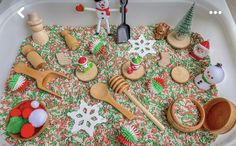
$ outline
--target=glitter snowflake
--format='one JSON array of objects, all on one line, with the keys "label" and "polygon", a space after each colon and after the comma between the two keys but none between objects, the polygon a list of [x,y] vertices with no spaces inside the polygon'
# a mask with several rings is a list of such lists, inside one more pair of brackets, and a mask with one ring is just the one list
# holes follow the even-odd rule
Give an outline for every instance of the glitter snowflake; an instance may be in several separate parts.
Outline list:
[{"label": "glitter snowflake", "polygon": [[155,48],[154,50],[153,46],[156,41],[154,40],[148,40],[143,36],[145,35],[142,35],[138,38],[140,39],[134,40],[129,40],[129,42],[130,42],[132,46],[130,50],[129,49],[129,53],[137,53],[139,56],[144,57],[148,54],[152,54],[156,53]]},{"label": "glitter snowflake", "polygon": [[75,121],[74,125],[71,131],[73,133],[75,133],[82,129],[82,130],[86,131],[89,135],[89,136],[93,136],[94,128],[96,125],[101,123],[106,122],[106,119],[99,115],[98,111],[99,111],[100,104],[95,104],[97,105],[90,106],[82,100],[80,105],[80,109],[78,111],[74,111],[67,114],[70,117]]}]

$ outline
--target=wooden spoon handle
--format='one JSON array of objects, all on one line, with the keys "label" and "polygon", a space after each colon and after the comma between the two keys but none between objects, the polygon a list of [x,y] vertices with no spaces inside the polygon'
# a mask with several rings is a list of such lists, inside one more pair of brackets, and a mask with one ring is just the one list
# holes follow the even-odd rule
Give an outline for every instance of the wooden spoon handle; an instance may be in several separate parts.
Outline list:
[{"label": "wooden spoon handle", "polygon": [[136,99],[136,98],[126,90],[124,92],[135,105],[139,107],[150,120],[161,130],[165,130],[164,124],[163,126],[149,111]]},{"label": "wooden spoon handle", "polygon": [[122,106],[116,101],[110,96],[112,95],[107,95],[111,97],[107,97],[109,98],[109,103],[122,113],[122,114],[130,120],[135,116],[132,114],[132,113]]},{"label": "wooden spoon handle", "polygon": [[24,74],[31,77],[35,79],[38,79],[42,73],[41,71],[38,71],[31,68],[26,65],[27,64],[21,63],[19,63],[14,66],[14,70],[15,72]]}]

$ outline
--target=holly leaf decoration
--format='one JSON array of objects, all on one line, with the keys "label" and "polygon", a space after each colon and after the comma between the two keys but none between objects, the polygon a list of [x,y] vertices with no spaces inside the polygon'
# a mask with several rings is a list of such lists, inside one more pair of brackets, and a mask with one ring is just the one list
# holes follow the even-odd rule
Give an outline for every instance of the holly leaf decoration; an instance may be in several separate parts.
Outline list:
[{"label": "holly leaf decoration", "polygon": [[7,130],[6,128],[7,132],[8,132],[12,134],[16,134],[21,132],[20,131],[24,123],[24,119],[23,121],[22,117],[12,117],[9,122],[7,126]]}]

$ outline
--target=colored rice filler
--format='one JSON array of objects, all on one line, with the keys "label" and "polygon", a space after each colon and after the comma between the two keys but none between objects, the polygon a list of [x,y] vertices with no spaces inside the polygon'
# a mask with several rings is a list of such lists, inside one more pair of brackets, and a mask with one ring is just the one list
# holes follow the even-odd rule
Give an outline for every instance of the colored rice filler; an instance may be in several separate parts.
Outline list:
[{"label": "colored rice filler", "polygon": [[205,117],[205,112],[203,108],[199,102],[195,99],[192,97],[186,97],[184,98],[179,98],[169,107],[167,115],[167,118],[170,124],[174,125],[172,126],[174,127],[180,131],[185,132],[192,132],[202,127]]},{"label": "colored rice filler", "polygon": [[11,110],[8,116],[6,121],[7,125],[6,130],[12,138],[19,140],[25,141],[27,140],[31,140],[38,136],[45,130],[49,123],[49,117],[46,109],[45,106],[37,101],[29,100],[18,103],[12,110]]}]

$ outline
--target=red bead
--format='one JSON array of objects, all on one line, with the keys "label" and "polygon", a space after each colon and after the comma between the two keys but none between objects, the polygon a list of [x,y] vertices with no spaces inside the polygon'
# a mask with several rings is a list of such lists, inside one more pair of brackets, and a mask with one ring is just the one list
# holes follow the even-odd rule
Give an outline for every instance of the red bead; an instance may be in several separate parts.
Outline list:
[{"label": "red bead", "polygon": [[14,109],[10,111],[10,116],[12,117],[17,116],[21,116],[21,111],[18,109]]},{"label": "red bead", "polygon": [[76,6],[76,10],[80,12],[84,11],[84,8],[82,4]]},{"label": "red bead", "polygon": [[35,128],[31,125],[33,124],[27,123],[29,124],[24,124],[21,129],[21,137],[25,138],[29,138],[33,136],[35,132]]},{"label": "red bead", "polygon": [[30,115],[33,110],[32,108],[25,108],[22,113],[23,118],[27,119]]},{"label": "red bead", "polygon": [[80,64],[84,64],[87,60],[87,58],[83,56],[79,58],[78,63]]}]

